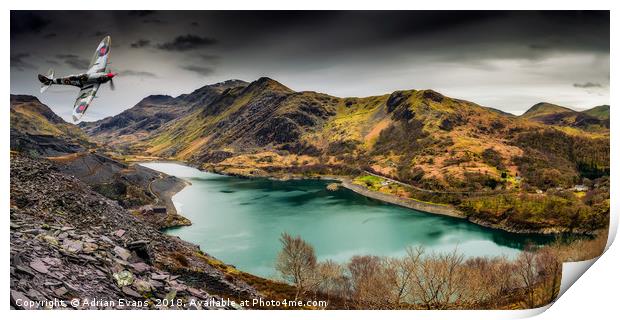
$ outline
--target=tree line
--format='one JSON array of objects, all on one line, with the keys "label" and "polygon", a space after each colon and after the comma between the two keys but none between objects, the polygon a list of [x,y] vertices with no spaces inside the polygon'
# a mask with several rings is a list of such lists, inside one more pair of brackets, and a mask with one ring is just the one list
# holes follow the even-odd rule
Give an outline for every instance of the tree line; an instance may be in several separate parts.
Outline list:
[{"label": "tree line", "polygon": [[275,264],[278,274],[296,289],[295,299],[304,298],[317,298],[326,299],[333,304],[330,308],[349,309],[481,309],[532,308],[548,304],[556,297],[560,286],[562,261],[589,258],[599,254],[607,237],[600,236],[593,240],[576,240],[569,246],[559,243],[543,247],[527,246],[516,259],[479,257],[466,259],[457,249],[447,253],[428,252],[422,247],[409,247],[401,258],[366,255],[352,257],[347,263],[339,263],[332,260],[318,261],[313,247],[298,236],[282,233],[280,240],[282,247]]}]

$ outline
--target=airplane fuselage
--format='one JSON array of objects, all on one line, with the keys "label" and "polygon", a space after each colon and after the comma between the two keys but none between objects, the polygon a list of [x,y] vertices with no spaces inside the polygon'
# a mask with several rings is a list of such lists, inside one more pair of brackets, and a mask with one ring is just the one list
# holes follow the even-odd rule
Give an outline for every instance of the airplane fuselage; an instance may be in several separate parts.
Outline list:
[{"label": "airplane fuselage", "polygon": [[75,86],[81,88],[88,85],[105,83],[111,80],[113,76],[111,73],[98,72],[90,74],[85,73],[76,75],[71,75],[64,77],[56,78],[52,79],[52,84],[69,85]]},{"label": "airplane fuselage", "polygon": [[104,83],[110,83],[110,90],[114,90],[114,81],[111,79],[115,77],[116,73],[106,71],[111,44],[111,40],[110,36],[106,36],[99,44],[90,61],[87,72],[58,78],[54,77],[54,70],[50,69],[46,74],[38,74],[38,79],[41,83],[40,92],[43,93],[52,85],[68,85],[80,88],[78,96],[74,104],[72,116],[74,122],[79,121],[85,113],[95,97],[98,89]]}]

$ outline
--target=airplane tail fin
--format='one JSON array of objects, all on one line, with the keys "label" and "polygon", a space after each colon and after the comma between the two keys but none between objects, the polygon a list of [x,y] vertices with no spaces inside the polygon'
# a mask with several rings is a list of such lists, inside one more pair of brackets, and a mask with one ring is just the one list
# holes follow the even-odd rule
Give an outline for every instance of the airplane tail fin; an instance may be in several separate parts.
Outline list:
[{"label": "airplane tail fin", "polygon": [[50,68],[47,74],[48,75],[43,75],[39,74],[38,77],[39,81],[42,83],[41,86],[40,92],[42,93],[46,91],[53,82],[54,74],[54,70]]}]

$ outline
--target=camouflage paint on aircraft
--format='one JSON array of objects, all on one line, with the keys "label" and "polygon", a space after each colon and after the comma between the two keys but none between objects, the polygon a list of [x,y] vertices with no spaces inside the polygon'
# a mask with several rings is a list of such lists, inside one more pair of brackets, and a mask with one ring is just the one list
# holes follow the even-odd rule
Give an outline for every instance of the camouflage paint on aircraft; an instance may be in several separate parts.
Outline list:
[{"label": "camouflage paint on aircraft", "polygon": [[114,88],[112,79],[117,73],[106,72],[111,43],[111,36],[106,36],[99,44],[93,56],[89,67],[86,73],[75,75],[71,75],[54,79],[54,72],[51,68],[47,75],[38,74],[38,80],[42,83],[41,92],[44,92],[47,88],[53,84],[77,86],[81,89],[75,102],[72,116],[74,123],[82,118],[94,98],[99,87],[103,83],[110,82],[112,89]]}]

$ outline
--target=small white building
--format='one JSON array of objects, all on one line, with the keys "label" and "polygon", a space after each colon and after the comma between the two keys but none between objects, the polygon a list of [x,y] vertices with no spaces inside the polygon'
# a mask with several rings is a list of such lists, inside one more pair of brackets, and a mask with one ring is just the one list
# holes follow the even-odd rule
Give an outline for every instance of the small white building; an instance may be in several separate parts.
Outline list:
[{"label": "small white building", "polygon": [[574,191],[580,192],[584,192],[589,190],[589,187],[588,187],[584,185],[575,185],[573,188]]}]

